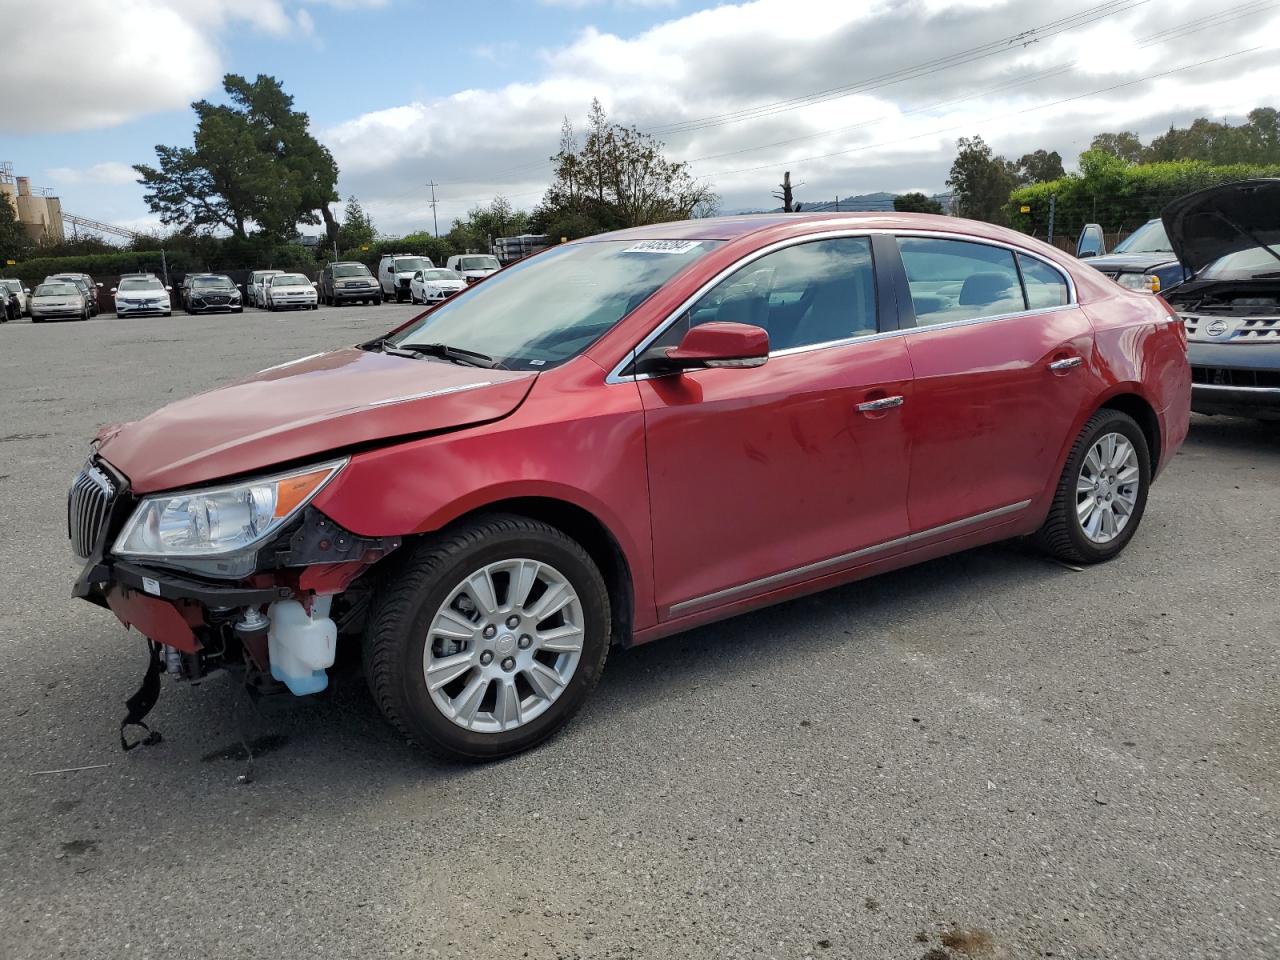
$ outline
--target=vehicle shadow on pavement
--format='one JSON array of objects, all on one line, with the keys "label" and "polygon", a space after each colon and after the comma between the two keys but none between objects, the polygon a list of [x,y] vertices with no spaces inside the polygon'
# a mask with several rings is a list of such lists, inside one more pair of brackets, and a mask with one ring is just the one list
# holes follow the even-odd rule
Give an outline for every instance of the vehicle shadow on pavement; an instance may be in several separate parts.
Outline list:
[{"label": "vehicle shadow on pavement", "polygon": [[1193,415],[1184,451],[1204,448],[1215,451],[1250,453],[1261,452],[1280,456],[1280,421],[1263,421],[1220,416],[1212,417]]}]

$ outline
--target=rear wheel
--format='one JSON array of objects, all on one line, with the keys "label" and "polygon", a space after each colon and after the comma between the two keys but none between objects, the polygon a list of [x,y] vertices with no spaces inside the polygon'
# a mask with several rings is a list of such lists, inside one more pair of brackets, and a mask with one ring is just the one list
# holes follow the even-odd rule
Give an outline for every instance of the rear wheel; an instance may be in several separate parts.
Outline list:
[{"label": "rear wheel", "polygon": [[1127,414],[1104,408],[1093,415],[1081,430],[1068,458],[1044,526],[1034,535],[1038,545],[1052,556],[1075,563],[1099,563],[1117,556],[1134,536],[1144,514],[1151,474],[1150,454],[1146,438],[1138,424]]},{"label": "rear wheel", "polygon": [[610,638],[609,596],[599,570],[584,549],[561,531],[542,523],[513,515],[494,515],[477,519],[421,543],[380,594],[364,642],[365,668],[371,690],[385,717],[407,737],[440,759],[471,761],[494,759],[528,749],[554,734],[577,712],[595,686],[607,656]]}]

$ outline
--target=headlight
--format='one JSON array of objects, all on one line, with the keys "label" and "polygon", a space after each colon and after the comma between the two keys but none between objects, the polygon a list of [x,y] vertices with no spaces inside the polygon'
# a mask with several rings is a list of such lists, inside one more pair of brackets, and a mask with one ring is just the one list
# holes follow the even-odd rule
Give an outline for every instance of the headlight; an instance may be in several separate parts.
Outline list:
[{"label": "headlight", "polygon": [[[346,463],[345,459],[286,473],[218,487],[147,496],[141,500],[115,542],[111,552],[122,557],[196,562],[207,572],[230,576],[242,576],[252,572],[254,548],[301,510]],[[199,558],[218,558],[217,564],[199,564]]]},{"label": "headlight", "polygon": [[1116,282],[1127,289],[1138,290],[1153,293],[1158,293],[1160,289],[1160,278],[1154,274],[1122,273],[1116,277]]}]

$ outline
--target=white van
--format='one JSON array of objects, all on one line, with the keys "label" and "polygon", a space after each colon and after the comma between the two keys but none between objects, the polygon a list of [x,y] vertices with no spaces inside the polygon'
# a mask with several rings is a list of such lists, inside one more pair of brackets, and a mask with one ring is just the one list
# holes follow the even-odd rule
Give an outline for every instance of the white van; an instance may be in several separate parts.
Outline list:
[{"label": "white van", "polygon": [[377,274],[385,300],[393,298],[398,302],[408,301],[411,297],[410,284],[414,274],[419,271],[434,268],[434,264],[428,257],[410,254],[388,254],[380,258]]},{"label": "white van", "polygon": [[496,272],[500,269],[500,264],[496,256],[485,254],[463,254],[451,256],[448,260],[447,267],[463,276],[466,281],[470,283]]}]

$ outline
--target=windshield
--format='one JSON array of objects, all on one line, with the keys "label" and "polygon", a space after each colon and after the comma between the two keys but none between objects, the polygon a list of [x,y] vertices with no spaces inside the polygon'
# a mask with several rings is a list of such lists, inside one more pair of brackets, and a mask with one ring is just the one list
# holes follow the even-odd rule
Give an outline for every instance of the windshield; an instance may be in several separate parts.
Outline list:
[{"label": "windshield", "polygon": [[432,268],[433,264],[428,259],[419,257],[405,257],[393,259],[393,268],[395,272],[415,272],[419,270]]},{"label": "windshield", "polygon": [[271,278],[269,282],[273,286],[308,285],[312,284],[305,276],[298,274],[284,274]]},{"label": "windshield", "polygon": [[334,264],[331,269],[333,277],[338,278],[361,277],[369,277],[371,275],[367,267],[362,264]]},{"label": "windshield", "polygon": [[120,281],[118,292],[137,291],[164,291],[164,286],[157,280],[133,279],[125,279]]},{"label": "windshield", "polygon": [[463,256],[460,262],[460,268],[464,270],[474,270],[489,269],[496,270],[500,267],[496,257],[488,256]]},{"label": "windshield", "polygon": [[203,277],[194,279],[192,285],[195,287],[217,289],[229,289],[235,287],[228,278],[222,277]]},{"label": "windshield", "polygon": [[0,280],[0,284],[9,290],[15,292],[19,292],[22,290],[21,281],[17,280]]},{"label": "windshield", "polygon": [[253,282],[262,282],[272,276],[278,275],[279,271],[262,271],[253,273]]},{"label": "windshield", "polygon": [[69,282],[58,282],[54,283],[47,283],[39,285],[35,291],[34,296],[38,297],[45,296],[65,296],[78,294],[79,290],[77,286]]},{"label": "windshield", "polygon": [[461,279],[455,271],[444,268],[437,268],[424,271],[422,276],[426,280],[438,280],[449,281]]},{"label": "windshield", "polygon": [[1280,247],[1274,246],[1269,248],[1274,254],[1268,252],[1268,248],[1259,246],[1226,255],[1212,262],[1196,275],[1196,280],[1225,280],[1248,279],[1258,274],[1274,275],[1280,272]]},{"label": "windshield", "polygon": [[426,315],[422,321],[394,335],[393,344],[443,343],[465,350],[487,354],[511,368],[540,370],[565,361],[580,353],[684,268],[721,244],[721,240],[640,241],[619,240],[565,244],[521,262],[460,293]]},{"label": "windshield", "polygon": [[1112,252],[1117,253],[1136,254],[1151,253],[1173,253],[1172,247],[1166,232],[1163,222],[1159,220],[1154,220],[1145,224],[1116,246]]}]

